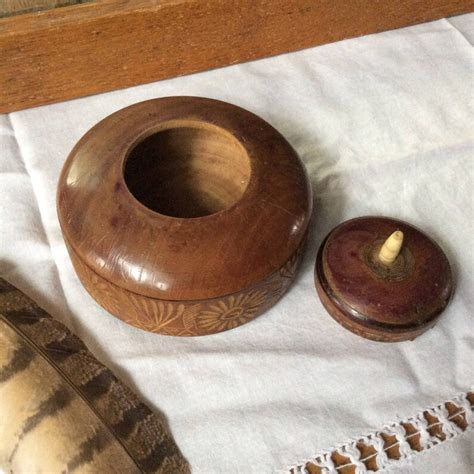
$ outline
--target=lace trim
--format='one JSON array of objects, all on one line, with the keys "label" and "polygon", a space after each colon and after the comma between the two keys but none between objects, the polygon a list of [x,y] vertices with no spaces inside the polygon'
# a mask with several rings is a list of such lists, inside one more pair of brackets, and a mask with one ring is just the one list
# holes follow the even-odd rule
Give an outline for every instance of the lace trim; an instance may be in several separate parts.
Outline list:
[{"label": "lace trim", "polygon": [[425,409],[416,415],[397,422],[389,423],[382,428],[367,435],[336,446],[332,449],[320,453],[298,464],[291,466],[281,472],[296,474],[363,474],[379,471],[397,464],[410,461],[417,453],[425,451],[443,442],[454,438],[463,433],[472,429],[474,425],[474,392],[460,394],[455,397],[432,408]]}]

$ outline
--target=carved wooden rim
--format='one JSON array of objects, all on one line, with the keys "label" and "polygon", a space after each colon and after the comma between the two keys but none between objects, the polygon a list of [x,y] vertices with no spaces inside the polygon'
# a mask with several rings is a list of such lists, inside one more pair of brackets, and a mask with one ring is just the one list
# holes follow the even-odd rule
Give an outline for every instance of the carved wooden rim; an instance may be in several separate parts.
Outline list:
[{"label": "carved wooden rim", "polygon": [[305,248],[306,236],[303,243],[284,265],[258,285],[244,289],[236,293],[208,300],[171,301],[152,298],[125,290],[104,279],[85,264],[74,251],[67,245],[73,266],[82,283],[94,300],[110,313],[128,324],[150,332],[175,336],[199,336],[213,334],[232,329],[251,321],[275,304],[287,290],[293,281],[302,259]]}]

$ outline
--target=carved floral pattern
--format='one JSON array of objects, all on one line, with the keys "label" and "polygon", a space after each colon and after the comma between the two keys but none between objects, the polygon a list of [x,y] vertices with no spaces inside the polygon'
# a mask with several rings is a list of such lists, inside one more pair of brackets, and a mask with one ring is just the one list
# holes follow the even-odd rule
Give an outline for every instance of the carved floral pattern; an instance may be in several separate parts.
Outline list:
[{"label": "carved floral pattern", "polygon": [[164,330],[182,317],[185,309],[185,305],[181,303],[168,302],[150,298],[146,298],[130,294],[130,301],[134,310],[135,316],[134,320],[130,320],[130,324],[138,325],[147,331],[158,332],[164,332]]},{"label": "carved floral pattern", "polygon": [[296,273],[302,254],[303,244],[286,264],[257,286],[225,297],[208,300],[196,301],[165,301],[131,293],[104,279],[89,268],[85,263],[80,260],[72,249],[68,248],[73,263],[82,283],[93,298],[107,310],[127,323],[148,331],[177,336],[195,336],[215,333],[237,327],[253,319],[275,303],[284,293],[290,285]]},{"label": "carved floral pattern", "polygon": [[207,331],[214,332],[222,331],[234,328],[254,318],[262,305],[266,302],[267,294],[266,290],[253,290],[247,293],[241,293],[236,296],[232,295],[226,298],[221,299],[215,303],[210,305],[208,309],[200,312],[197,317],[197,325]]}]

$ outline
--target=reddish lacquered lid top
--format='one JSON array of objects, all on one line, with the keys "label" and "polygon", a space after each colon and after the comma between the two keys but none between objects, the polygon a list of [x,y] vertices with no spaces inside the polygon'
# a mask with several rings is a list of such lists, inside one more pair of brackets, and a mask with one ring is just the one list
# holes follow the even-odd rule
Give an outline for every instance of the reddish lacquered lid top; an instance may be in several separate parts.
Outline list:
[{"label": "reddish lacquered lid top", "polygon": [[[348,318],[379,330],[396,328],[409,330],[425,325],[438,316],[446,306],[451,296],[453,289],[452,273],[446,256],[439,246],[423,232],[403,221],[382,217],[361,217],[344,222],[333,230],[322,245],[318,259],[320,280],[327,294],[340,312]],[[402,249],[394,263],[389,266],[382,264],[377,257],[379,250],[386,239],[396,230],[402,231],[404,236]]]}]

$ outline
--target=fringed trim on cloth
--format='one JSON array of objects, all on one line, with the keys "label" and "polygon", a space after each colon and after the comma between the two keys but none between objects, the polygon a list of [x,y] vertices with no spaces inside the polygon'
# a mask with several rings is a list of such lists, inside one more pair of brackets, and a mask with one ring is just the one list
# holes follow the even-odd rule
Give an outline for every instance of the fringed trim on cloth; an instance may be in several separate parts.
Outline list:
[{"label": "fringed trim on cloth", "polygon": [[428,408],[411,417],[388,424],[381,429],[361,437],[336,446],[332,449],[324,451],[310,458],[279,472],[293,474],[362,474],[376,472],[397,465],[411,461],[414,455],[430,449],[436,445],[452,439],[472,429],[474,425],[474,392],[461,394],[432,408]]}]

